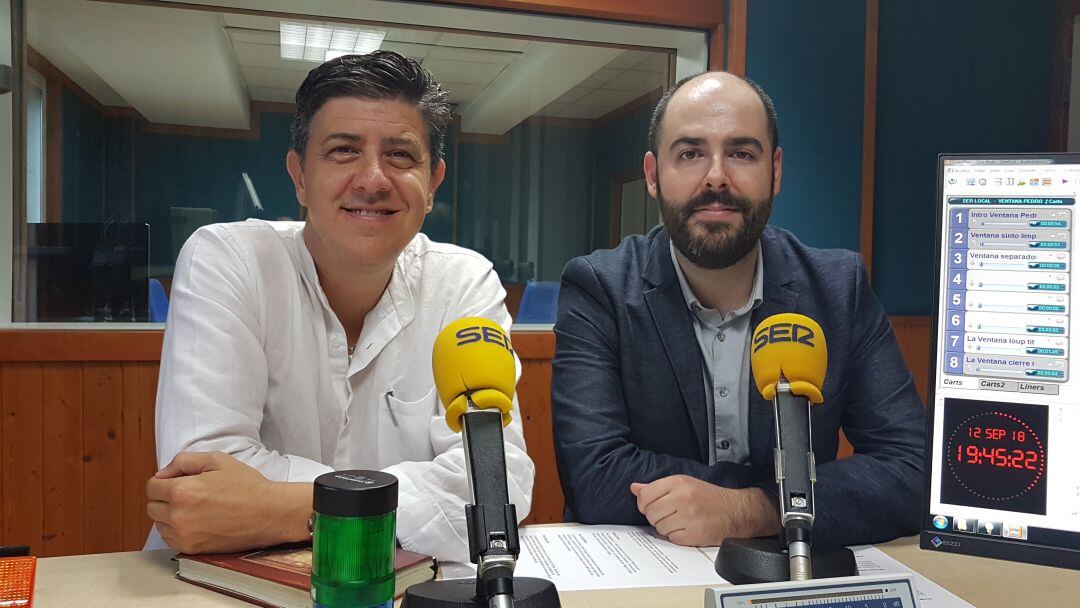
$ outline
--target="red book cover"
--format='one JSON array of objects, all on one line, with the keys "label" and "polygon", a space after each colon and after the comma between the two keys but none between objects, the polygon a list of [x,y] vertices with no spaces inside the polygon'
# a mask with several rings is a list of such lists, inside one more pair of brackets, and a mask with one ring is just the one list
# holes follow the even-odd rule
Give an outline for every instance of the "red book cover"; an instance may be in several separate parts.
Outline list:
[{"label": "red book cover", "polygon": [[[259,605],[273,608],[293,606],[297,602],[310,607],[310,575],[312,554],[310,545],[279,547],[250,552],[223,554],[193,555],[181,554],[176,557],[179,564],[178,577],[185,581]],[[434,558],[398,548],[395,559],[396,584],[395,594],[400,597],[408,586],[433,579],[438,569]],[[287,591],[276,586],[286,587],[294,591]]]}]

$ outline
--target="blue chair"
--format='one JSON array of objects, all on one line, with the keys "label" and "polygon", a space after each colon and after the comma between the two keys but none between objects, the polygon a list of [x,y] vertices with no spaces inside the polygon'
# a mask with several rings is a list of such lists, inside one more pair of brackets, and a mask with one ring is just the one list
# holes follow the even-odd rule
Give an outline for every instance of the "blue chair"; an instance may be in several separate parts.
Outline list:
[{"label": "blue chair", "polygon": [[162,284],[158,279],[149,278],[149,295],[150,321],[154,323],[165,323],[167,318],[169,302],[166,293]]},{"label": "blue chair", "polygon": [[521,324],[555,324],[560,285],[559,281],[529,281],[526,285],[515,322]]}]

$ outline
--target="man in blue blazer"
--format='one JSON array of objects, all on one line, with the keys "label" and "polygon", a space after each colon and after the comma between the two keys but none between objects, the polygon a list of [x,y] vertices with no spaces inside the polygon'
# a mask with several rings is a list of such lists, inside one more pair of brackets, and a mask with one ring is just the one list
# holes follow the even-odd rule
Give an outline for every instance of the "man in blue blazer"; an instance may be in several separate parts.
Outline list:
[{"label": "man in blue blazer", "polygon": [[[718,545],[724,538],[768,535],[780,531],[773,461],[773,407],[756,391],[748,362],[750,333],[766,316],[796,311],[820,323],[828,346],[828,371],[823,388],[825,403],[812,407],[812,441],[817,463],[815,545],[828,546],[880,542],[919,530],[922,506],[925,412],[882,306],[873,293],[858,253],[809,248],[785,230],[767,226],[773,198],[780,190],[782,157],[773,103],[757,85],[727,73],[710,73],[680,81],[660,100],[653,117],[644,168],[649,193],[661,203],[663,225],[642,236],[628,237],[616,248],[573,259],[564,270],[559,303],[552,383],[552,414],[557,461],[570,517],[584,523],[649,524],[671,541],[687,545]],[[840,428],[854,447],[855,455],[836,461]]]}]

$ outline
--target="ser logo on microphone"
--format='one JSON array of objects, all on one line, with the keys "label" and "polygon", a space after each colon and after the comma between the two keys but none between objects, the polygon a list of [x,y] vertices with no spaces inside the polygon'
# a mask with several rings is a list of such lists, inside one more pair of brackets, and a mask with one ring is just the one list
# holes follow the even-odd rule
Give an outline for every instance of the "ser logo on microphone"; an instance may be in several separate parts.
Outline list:
[{"label": "ser logo on microphone", "polygon": [[513,350],[509,339],[498,327],[484,326],[470,326],[459,330],[455,333],[455,337],[459,340],[456,344],[458,347],[477,342],[482,341],[494,344],[504,348],[512,354]]},{"label": "ser logo on microphone", "polygon": [[784,323],[776,323],[769,326],[760,328],[753,338],[754,347],[753,352],[757,352],[767,344],[783,342],[796,342],[807,346],[811,348],[815,348],[813,341],[815,334],[813,329],[804,325],[786,322]]}]

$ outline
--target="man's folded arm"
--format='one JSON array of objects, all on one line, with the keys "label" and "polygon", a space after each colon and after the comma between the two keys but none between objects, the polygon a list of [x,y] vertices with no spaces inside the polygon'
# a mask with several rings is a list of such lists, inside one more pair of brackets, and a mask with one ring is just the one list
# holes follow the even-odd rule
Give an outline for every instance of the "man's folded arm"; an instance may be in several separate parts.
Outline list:
[{"label": "man's folded arm", "polygon": [[[588,260],[576,257],[564,270],[559,298],[556,349],[552,374],[552,420],[557,462],[567,504],[575,518],[582,523],[647,524],[629,488],[632,482],[648,483],[667,476],[682,474],[727,487],[749,486],[749,467],[729,463],[714,465],[639,448],[633,442],[626,402],[636,396],[624,394],[620,368],[618,330],[613,314],[616,305],[605,291]],[[678,404],[653,404],[652,407],[674,407]]]},{"label": "man's folded arm", "polygon": [[268,366],[259,333],[258,307],[250,296],[255,293],[254,283],[236,243],[225,233],[203,228],[186,243],[178,259],[171,294],[170,313],[166,329],[156,407],[156,441],[159,467],[164,467],[181,451],[222,451],[255,468],[273,481],[308,481],[331,468],[304,457],[282,454],[263,445],[260,435],[268,389]]},{"label": "man's folded arm", "polygon": [[835,545],[861,544],[885,541],[917,532],[922,516],[924,487],[925,409],[902,357],[890,324],[879,302],[870,289],[861,261],[857,269],[855,306],[856,332],[853,338],[852,369],[848,386],[843,429],[855,452],[851,457],[819,465],[815,492],[817,511],[814,527],[815,541]]}]

